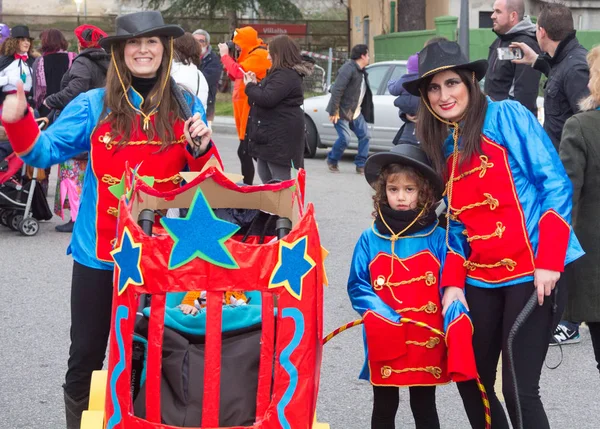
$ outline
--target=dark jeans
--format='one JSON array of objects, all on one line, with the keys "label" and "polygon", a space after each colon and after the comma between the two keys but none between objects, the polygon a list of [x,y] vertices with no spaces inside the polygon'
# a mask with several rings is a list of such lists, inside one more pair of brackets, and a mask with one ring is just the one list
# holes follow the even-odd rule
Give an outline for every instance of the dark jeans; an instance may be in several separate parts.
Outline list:
[{"label": "dark jeans", "polygon": [[589,328],[596,361],[598,370],[600,371],[600,322],[588,322],[587,324]]},{"label": "dark jeans", "polygon": [[[416,429],[439,429],[440,425],[436,407],[435,396],[436,386],[417,386],[413,387],[409,387],[410,405],[415,422]],[[399,403],[399,388],[391,386],[373,386],[374,396],[371,429],[395,429],[395,419]]]},{"label": "dark jeans", "polygon": [[[508,423],[504,412],[494,390],[498,362],[501,351],[503,363],[502,368],[503,392],[512,425],[516,428],[516,404],[507,351],[507,339],[513,323],[534,291],[533,281],[511,286],[495,288],[483,288],[467,285],[465,291],[474,328],[473,343],[477,367],[481,380],[487,391],[491,408],[492,429],[509,429]],[[545,299],[543,306],[537,306],[533,312],[520,329],[514,340],[513,350],[524,428],[549,429],[549,424],[539,393],[539,382],[543,363],[545,359],[553,327],[552,316],[552,296]],[[481,429],[485,428],[484,411],[481,395],[474,380],[457,384],[470,422],[473,429]]]},{"label": "dark jeans", "polygon": [[249,155],[248,150],[248,145],[247,140],[241,140],[238,149],[237,153],[240,160],[241,166],[241,173],[244,177],[242,182],[247,185],[252,185],[254,180],[255,170],[253,158]]},{"label": "dark jeans", "polygon": [[65,391],[74,401],[78,401],[88,396],[90,387],[92,371],[102,369],[105,356],[110,329],[113,286],[113,271],[94,269],[74,262],[71,289],[71,328],[70,332],[71,342],[69,353],[68,367],[64,387]]}]

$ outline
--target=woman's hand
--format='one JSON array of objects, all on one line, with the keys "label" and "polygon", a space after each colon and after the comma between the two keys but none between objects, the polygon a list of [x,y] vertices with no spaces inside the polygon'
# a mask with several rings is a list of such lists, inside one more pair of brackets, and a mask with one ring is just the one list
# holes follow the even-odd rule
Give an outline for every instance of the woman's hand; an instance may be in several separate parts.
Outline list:
[{"label": "woman's hand", "polygon": [[257,78],[255,73],[251,71],[247,72],[243,72],[244,74],[243,81],[246,86],[248,83],[252,83],[257,84]]},{"label": "woman's hand", "polygon": [[464,292],[462,288],[451,286],[447,286],[444,290],[442,301],[442,316],[445,316],[446,312],[448,308],[454,301],[458,300],[464,305],[467,310],[469,310],[469,308],[465,298]]},{"label": "woman's hand", "polygon": [[[184,131],[187,140],[189,144],[199,150],[200,153],[205,152],[211,140],[212,131],[204,122],[201,118],[200,113],[195,114],[185,122]],[[200,136],[200,144],[196,143],[193,139]]]},{"label": "woman's hand", "polygon": [[555,287],[557,282],[560,278],[561,274],[560,272],[538,268],[534,272],[534,285],[537,290],[538,299],[538,303],[541,307],[544,302],[544,296],[551,296],[552,291]]},{"label": "woman's hand", "polygon": [[219,52],[221,57],[227,55],[229,55],[229,48],[227,44],[225,43],[219,43],[218,46]]},{"label": "woman's hand", "polygon": [[20,79],[16,85],[17,90],[16,94],[11,94],[7,95],[3,105],[2,116],[2,121],[8,123],[13,123],[21,120],[24,116],[28,105],[24,90],[22,81]]},{"label": "woman's hand", "polygon": [[519,64],[524,64],[532,66],[537,61],[538,55],[530,46],[525,43],[519,42],[514,42],[509,45],[510,48],[519,48],[523,53],[523,58],[517,59],[512,60],[512,63]]}]

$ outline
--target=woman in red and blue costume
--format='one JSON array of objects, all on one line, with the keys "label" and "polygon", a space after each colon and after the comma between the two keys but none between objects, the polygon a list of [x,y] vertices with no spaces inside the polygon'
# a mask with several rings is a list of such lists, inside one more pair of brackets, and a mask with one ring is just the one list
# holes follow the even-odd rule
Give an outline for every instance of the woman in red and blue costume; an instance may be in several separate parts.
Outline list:
[{"label": "woman in red and blue costume", "polygon": [[[441,283],[444,290],[443,308],[457,300],[468,304],[474,328],[473,343],[478,372],[489,396],[493,429],[508,429],[508,421],[494,390],[498,360],[502,351],[504,396],[513,427],[519,427],[519,406],[525,428],[549,429],[549,424],[539,393],[539,380],[551,333],[560,316],[566,292],[561,286],[555,287],[566,265],[582,256],[583,252],[571,228],[572,185],[549,138],[537,120],[524,106],[514,101],[493,102],[482,93],[478,84],[487,71],[487,60],[469,62],[456,42],[443,41],[428,46],[419,53],[419,79],[404,83],[405,90],[423,99],[417,120],[417,135],[438,172],[446,178],[446,202],[448,219],[447,252]],[[459,383],[459,388],[472,428],[485,428],[483,405],[475,382]],[[512,326],[535,292],[539,303],[520,328],[514,340],[512,357],[518,382],[518,397],[513,393],[515,387],[510,374],[508,339]]]},{"label": "woman in red and blue costume", "polygon": [[205,122],[205,113],[201,102],[193,95],[184,93],[193,114],[192,118],[185,118],[171,88],[170,67],[173,55],[173,39],[184,34],[184,29],[175,25],[165,25],[159,12],[149,11],[120,16],[116,19],[117,35],[103,39],[100,43],[112,57],[105,88],[92,90],[81,94],[67,105],[56,122],[46,131],[40,132],[26,103],[23,87],[19,85],[17,95],[5,100],[2,121],[15,152],[28,164],[42,168],[63,162],[82,152],[89,152],[89,162],[85,176],[79,214],[68,251],[74,259],[71,293],[71,343],[66,380],[64,386],[67,429],[79,428],[81,412],[86,407],[92,371],[102,369],[110,327],[113,271],[112,249],[116,233],[118,197],[109,187],[119,184],[124,176],[126,166],[137,169],[137,175],[154,177],[155,189],[165,192],[181,186],[179,172],[187,168],[198,172],[212,156],[219,158],[216,148],[211,141],[211,133]]}]

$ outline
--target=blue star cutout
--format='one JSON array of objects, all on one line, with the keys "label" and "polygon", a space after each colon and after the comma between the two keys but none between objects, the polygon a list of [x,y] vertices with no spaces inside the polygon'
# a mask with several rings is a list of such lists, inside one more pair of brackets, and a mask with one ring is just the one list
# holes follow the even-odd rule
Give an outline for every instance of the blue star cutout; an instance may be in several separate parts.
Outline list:
[{"label": "blue star cutout", "polygon": [[119,269],[118,280],[118,295],[121,295],[129,285],[142,285],[144,282],[141,270],[142,243],[135,243],[129,229],[125,226],[120,246],[111,251],[110,253],[114,260],[116,265]]},{"label": "blue star cutout", "polygon": [[225,268],[240,268],[224,244],[227,240],[239,230],[239,226],[220,219],[216,217],[202,192],[198,189],[196,193],[185,218],[162,218],[161,223],[175,243],[171,252],[169,260],[169,269],[175,269],[188,263],[196,257]]},{"label": "blue star cutout", "polygon": [[300,300],[302,295],[302,286],[304,278],[316,264],[312,258],[307,254],[308,246],[308,237],[305,236],[292,243],[288,243],[284,241],[280,240],[279,255],[279,260],[273,271],[269,284],[269,288],[285,287],[288,292],[297,299]]}]

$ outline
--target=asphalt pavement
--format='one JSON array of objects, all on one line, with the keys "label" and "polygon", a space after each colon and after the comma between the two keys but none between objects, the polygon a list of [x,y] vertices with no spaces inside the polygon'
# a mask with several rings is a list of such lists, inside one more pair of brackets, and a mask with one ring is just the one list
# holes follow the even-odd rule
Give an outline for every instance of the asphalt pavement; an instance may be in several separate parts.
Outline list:
[{"label": "asphalt pavement", "polygon": [[[55,232],[54,227],[63,221],[57,217],[42,224],[38,236],[26,237],[0,226],[0,425],[0,429],[64,429],[64,416],[62,392],[69,342],[69,307],[72,260],[65,253],[71,235]],[[314,203],[322,244],[331,252],[325,264],[331,285],[325,291],[325,332],[357,318],[348,301],[345,286],[354,245],[361,232],[371,225],[371,191],[364,178],[355,173],[351,152],[340,162],[340,174],[329,173],[325,164],[325,151],[320,150],[315,159],[307,159],[307,201]],[[361,328],[355,328],[341,334],[325,346],[318,406],[318,420],[329,423],[332,429],[365,429],[370,427],[372,392],[370,385],[357,379],[363,360]],[[595,365],[588,329],[582,329],[582,343],[563,347],[563,361],[556,371],[544,368],[540,391],[553,429],[597,429],[600,406],[600,378]],[[469,429],[457,388],[451,384],[438,388],[437,402],[442,428]],[[236,155],[238,141],[235,136],[218,130],[214,138],[228,171],[239,172],[239,162]],[[397,417],[397,428],[412,428],[414,424],[408,401],[408,389],[401,389],[401,401]],[[548,354],[547,365],[554,366],[560,359],[560,350],[553,347]],[[53,208],[54,189],[52,185],[49,197]]]}]

